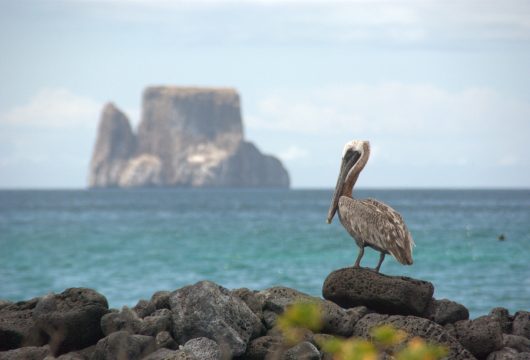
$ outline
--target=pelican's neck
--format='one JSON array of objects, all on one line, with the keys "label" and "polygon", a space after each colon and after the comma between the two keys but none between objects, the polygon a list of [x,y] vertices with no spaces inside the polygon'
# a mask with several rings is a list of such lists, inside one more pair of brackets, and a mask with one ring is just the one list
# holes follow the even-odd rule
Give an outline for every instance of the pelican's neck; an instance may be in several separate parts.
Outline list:
[{"label": "pelican's neck", "polygon": [[353,198],[352,193],[353,189],[361,171],[362,171],[366,164],[370,155],[370,150],[369,146],[366,142],[363,146],[363,150],[359,159],[352,168],[347,177],[343,189],[342,196],[347,196]]}]

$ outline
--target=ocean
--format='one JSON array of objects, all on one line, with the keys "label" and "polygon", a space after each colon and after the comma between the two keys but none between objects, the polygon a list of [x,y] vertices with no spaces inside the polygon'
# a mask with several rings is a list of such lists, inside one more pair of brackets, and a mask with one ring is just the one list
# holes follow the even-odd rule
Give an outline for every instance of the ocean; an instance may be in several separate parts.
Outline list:
[{"label": "ocean", "polygon": [[[330,226],[325,221],[333,190],[146,189],[142,190],[114,190],[0,191],[0,298],[16,301],[61,291],[69,287],[91,287],[105,295],[111,307],[132,306],[140,299],[148,299],[156,290],[172,290],[207,278],[228,288],[262,289],[278,285],[291,287],[319,297],[324,279],[333,270],[352,265],[359,250],[336,217]],[[381,269],[384,274],[409,276],[434,283],[436,299],[447,298],[466,305],[473,318],[487,313],[494,307],[501,306],[513,311],[530,309],[530,190],[364,190],[353,193],[358,198],[372,197],[387,203],[402,214],[415,240],[414,265],[404,266],[388,255]],[[361,266],[375,267],[379,253],[367,248]],[[505,241],[497,239],[502,233]]]}]

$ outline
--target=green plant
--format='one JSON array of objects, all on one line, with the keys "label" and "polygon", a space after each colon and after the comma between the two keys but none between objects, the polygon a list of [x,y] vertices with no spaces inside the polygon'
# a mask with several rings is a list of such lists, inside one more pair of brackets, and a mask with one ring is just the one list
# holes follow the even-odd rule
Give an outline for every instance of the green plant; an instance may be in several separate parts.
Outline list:
[{"label": "green plant", "polygon": [[[447,354],[447,349],[443,346],[429,343],[418,337],[410,338],[406,332],[389,325],[382,325],[371,329],[370,334],[370,340],[361,339],[353,337],[349,338],[332,337],[318,342],[318,344],[323,351],[332,355],[334,360],[377,360],[384,352],[398,360],[439,360]],[[292,345],[301,342],[308,329],[315,333],[322,329],[322,307],[316,302],[301,302],[289,306],[282,315],[278,317],[276,324],[282,333],[287,344]]]}]

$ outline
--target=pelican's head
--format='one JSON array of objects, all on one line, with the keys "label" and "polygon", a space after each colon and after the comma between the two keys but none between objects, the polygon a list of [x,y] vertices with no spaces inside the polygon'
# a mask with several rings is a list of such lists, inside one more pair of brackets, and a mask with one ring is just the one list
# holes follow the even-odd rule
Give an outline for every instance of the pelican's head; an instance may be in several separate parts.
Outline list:
[{"label": "pelican's head", "polygon": [[352,170],[355,168],[355,165],[363,155],[369,152],[369,141],[353,140],[345,144],[342,155],[340,170],[336,186],[329,211],[328,210],[327,222],[330,224],[337,210],[339,199],[343,192],[345,185],[351,177],[357,175],[361,169],[358,169],[355,175]]}]

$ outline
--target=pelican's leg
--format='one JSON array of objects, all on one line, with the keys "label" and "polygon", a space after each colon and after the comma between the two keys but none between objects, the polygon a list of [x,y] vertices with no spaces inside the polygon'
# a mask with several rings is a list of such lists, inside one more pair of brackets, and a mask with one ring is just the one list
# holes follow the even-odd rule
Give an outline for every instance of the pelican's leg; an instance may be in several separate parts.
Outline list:
[{"label": "pelican's leg", "polygon": [[360,267],[360,263],[362,256],[363,258],[364,252],[364,246],[361,246],[359,252],[358,256],[355,262],[354,267],[356,268]]},{"label": "pelican's leg", "polygon": [[380,254],[380,258],[376,268],[375,269],[376,272],[379,272],[379,270],[383,262],[385,257],[385,253],[381,252]]}]

